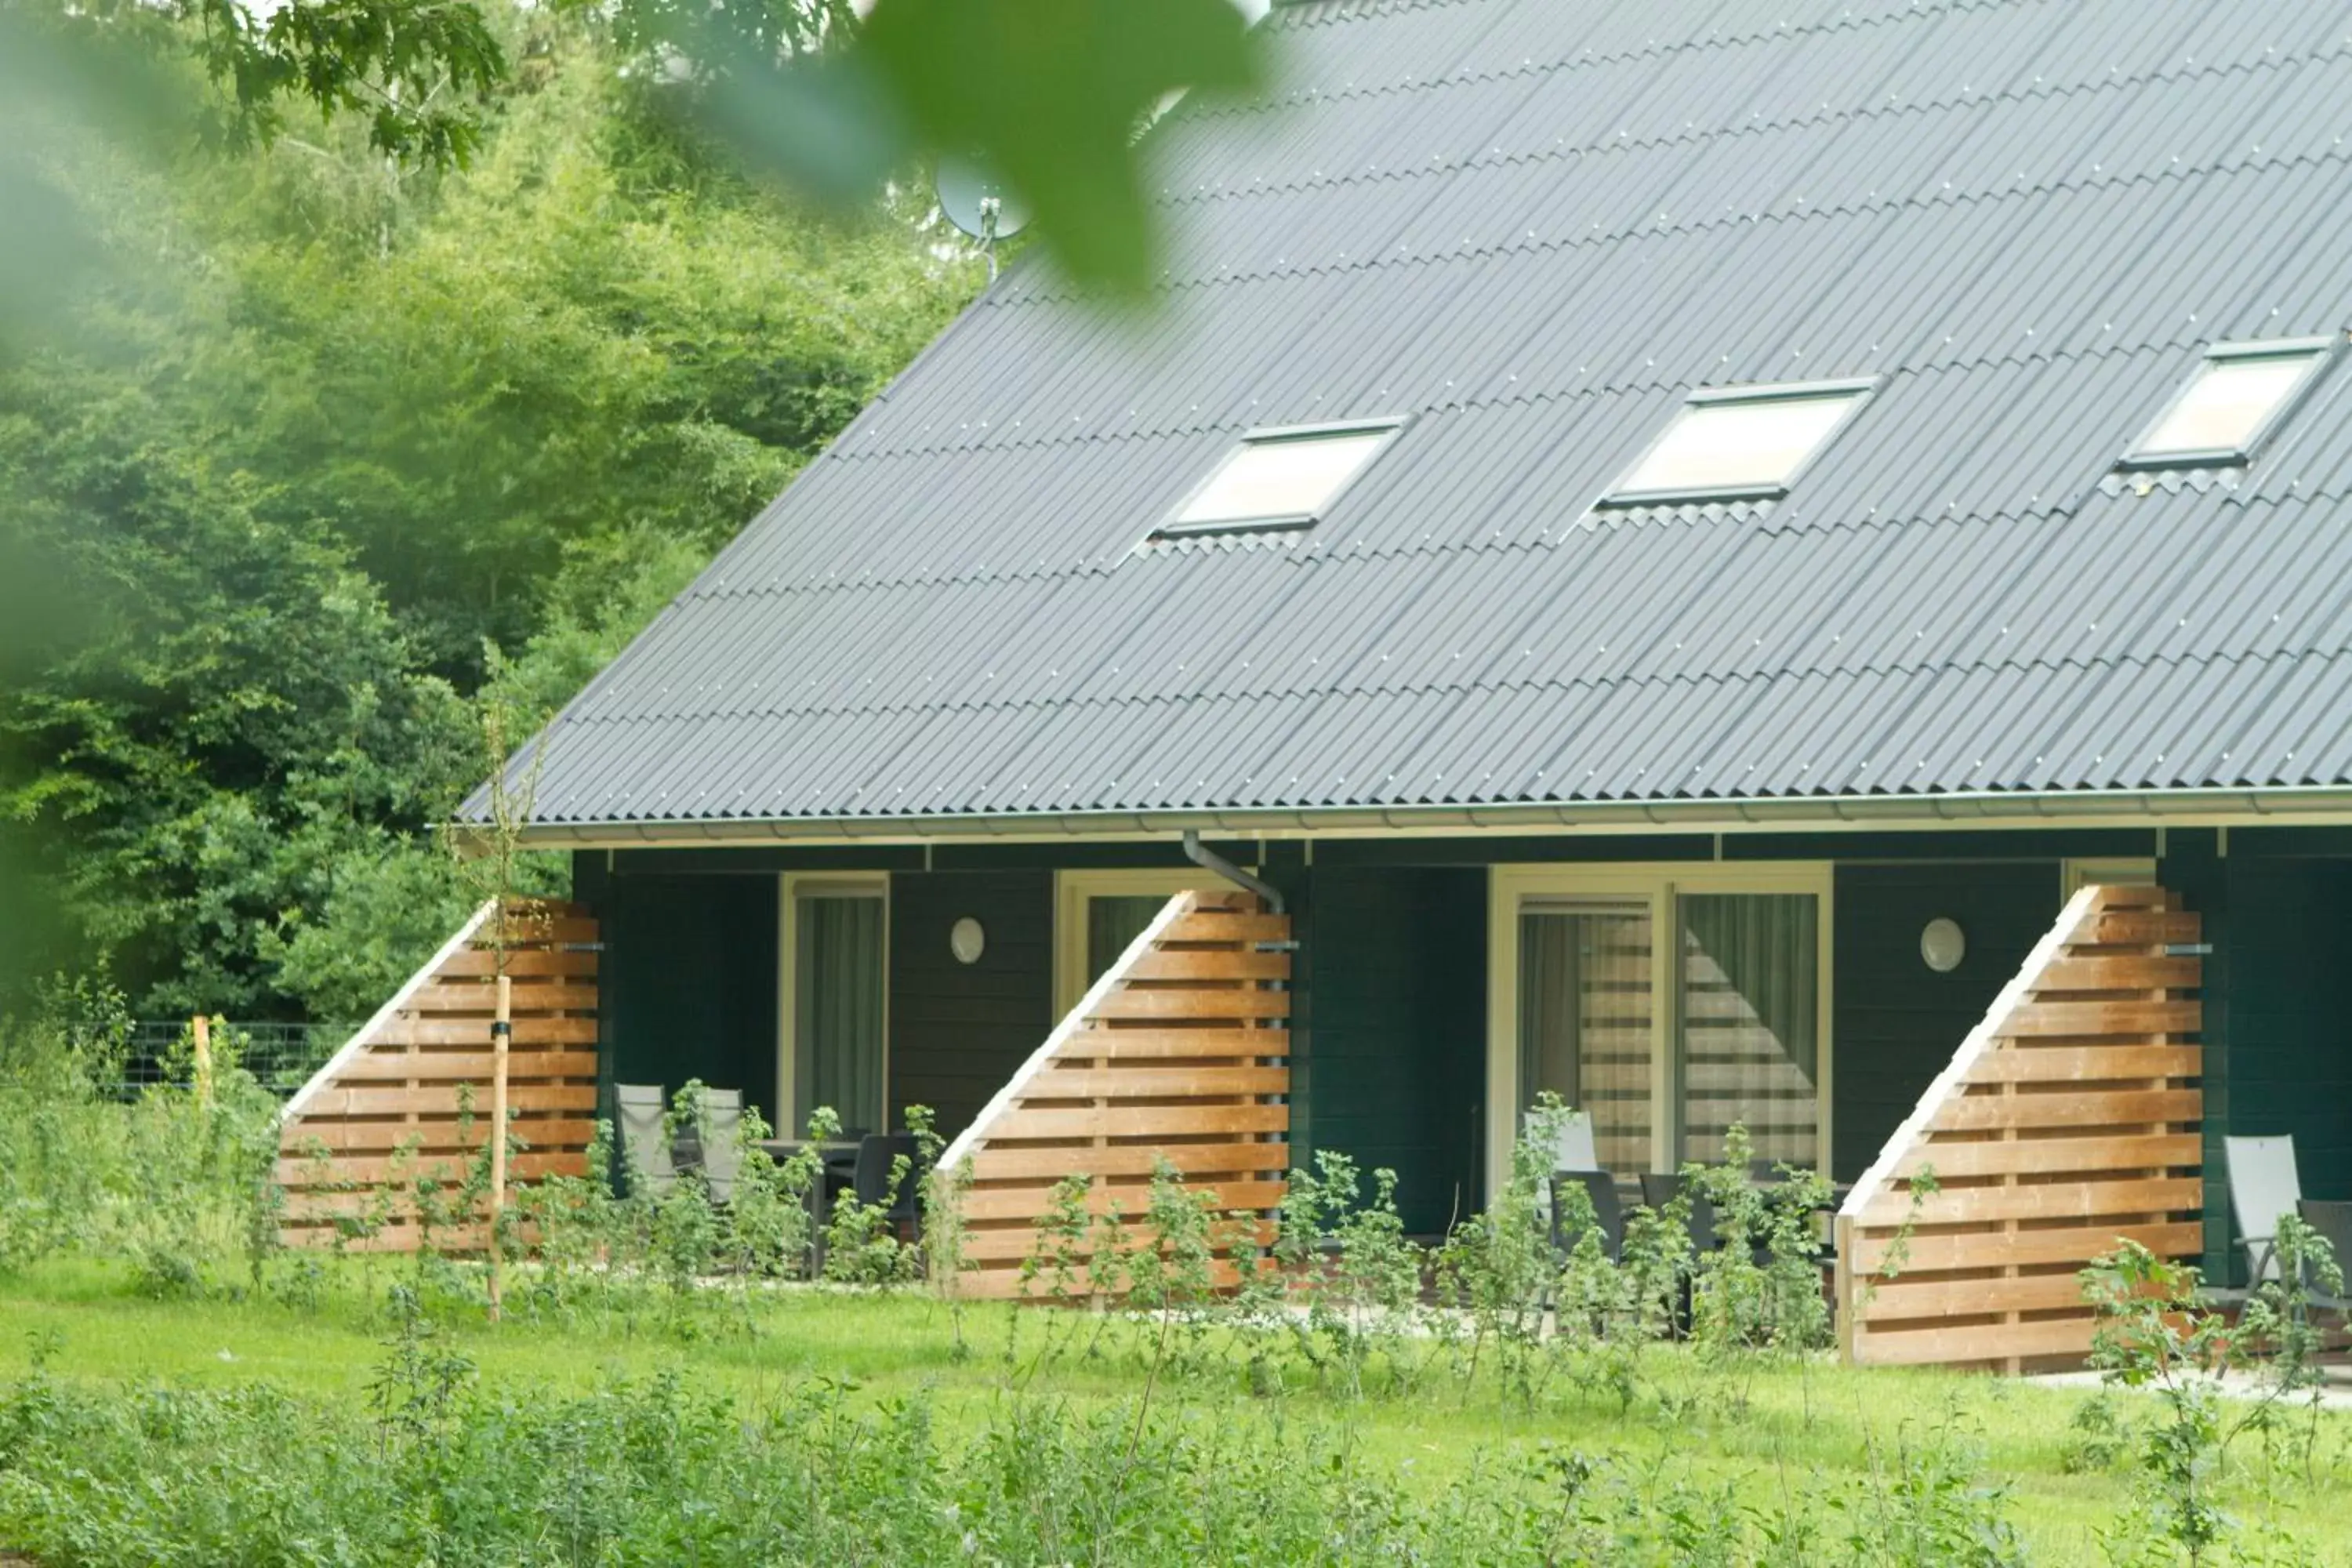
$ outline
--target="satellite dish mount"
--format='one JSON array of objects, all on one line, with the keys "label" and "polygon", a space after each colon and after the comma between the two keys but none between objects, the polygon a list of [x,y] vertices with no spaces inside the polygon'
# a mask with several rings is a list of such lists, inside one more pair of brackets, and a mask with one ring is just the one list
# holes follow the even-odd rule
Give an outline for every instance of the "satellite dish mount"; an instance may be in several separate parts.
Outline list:
[{"label": "satellite dish mount", "polygon": [[977,241],[989,264],[992,283],[999,274],[994,245],[1019,234],[1027,225],[1030,216],[1025,205],[988,163],[976,156],[949,156],[941,158],[937,174],[937,193],[942,213],[958,229]]}]

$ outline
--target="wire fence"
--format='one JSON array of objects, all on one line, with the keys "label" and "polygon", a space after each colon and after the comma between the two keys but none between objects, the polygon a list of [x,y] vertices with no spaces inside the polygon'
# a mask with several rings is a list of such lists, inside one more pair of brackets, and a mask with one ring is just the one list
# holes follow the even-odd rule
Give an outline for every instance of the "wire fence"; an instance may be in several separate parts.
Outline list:
[{"label": "wire fence", "polygon": [[[215,1055],[233,1049],[239,1065],[249,1070],[263,1086],[281,1098],[290,1097],[352,1037],[358,1026],[348,1024],[215,1021],[212,1037]],[[186,1019],[133,1021],[122,1053],[121,1081],[109,1087],[122,1099],[134,1099],[144,1088],[188,1080],[192,1024]]]}]

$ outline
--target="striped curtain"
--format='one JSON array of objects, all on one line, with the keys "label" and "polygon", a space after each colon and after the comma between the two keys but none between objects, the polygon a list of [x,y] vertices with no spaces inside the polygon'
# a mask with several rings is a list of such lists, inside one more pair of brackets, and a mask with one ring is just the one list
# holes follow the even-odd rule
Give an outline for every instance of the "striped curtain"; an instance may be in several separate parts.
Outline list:
[{"label": "striped curtain", "polygon": [[1541,1090],[1550,1089],[1591,1118],[1598,1164],[1611,1172],[1632,1176],[1651,1168],[1653,988],[1651,984],[1652,921],[1647,905],[1625,904],[1532,910],[1521,916],[1520,1093],[1525,1110]]},{"label": "striped curtain", "polygon": [[1725,1135],[1735,1122],[1747,1126],[1756,1158],[1811,1166],[1818,1158],[1819,910],[1813,894],[1728,894],[1680,896],[1682,990],[1676,1064],[1684,1158],[1715,1162],[1722,1156]]}]

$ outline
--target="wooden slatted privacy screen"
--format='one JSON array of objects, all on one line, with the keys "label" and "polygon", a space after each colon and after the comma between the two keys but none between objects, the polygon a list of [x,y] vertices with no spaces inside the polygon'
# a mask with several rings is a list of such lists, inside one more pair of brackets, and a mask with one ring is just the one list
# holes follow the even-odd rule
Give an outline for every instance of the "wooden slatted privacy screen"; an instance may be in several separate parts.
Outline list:
[{"label": "wooden slatted privacy screen", "polygon": [[[487,903],[289,1101],[282,1115],[277,1179],[287,1194],[281,1232],[289,1246],[331,1242],[340,1217],[367,1213],[386,1188],[410,1187],[421,1176],[453,1186],[488,1136],[497,957],[491,939],[494,906]],[[513,983],[509,1100],[522,1151],[509,1161],[510,1180],[585,1173],[597,1096],[597,923],[575,906],[538,903],[509,914],[507,972]],[[412,1205],[400,1201],[379,1234],[349,1244],[369,1250],[413,1251],[420,1239]],[[475,1124],[460,1134],[459,1086],[470,1084]],[[481,1239],[477,1226],[436,1240],[465,1247]]]},{"label": "wooden slatted privacy screen", "polygon": [[1281,1204],[1288,1162],[1288,921],[1244,894],[1188,892],[1172,899],[940,1158],[942,1175],[970,1170],[961,1205],[970,1271],[959,1282],[967,1294],[1001,1299],[1022,1295],[1021,1264],[1035,1251],[1055,1184],[1076,1173],[1093,1177],[1090,1210],[1104,1215],[1115,1201],[1130,1221],[1145,1208],[1155,1163],[1163,1155],[1181,1173],[1189,1188],[1212,1192],[1217,1211],[1270,1212]]},{"label": "wooden slatted privacy screen", "polygon": [[[2200,958],[2177,951],[2198,942],[2200,921],[2161,889],[2098,887],[2081,889],[1853,1192],[1838,1216],[1841,1346],[1851,1363],[1989,1365],[2013,1372],[2078,1363],[2092,1345],[2094,1317],[2083,1303],[2076,1271],[2127,1237],[2170,1258],[2192,1258],[2202,1251]],[[1931,1168],[1941,1191],[1915,1204],[1911,1178]],[[1879,1277],[1898,1247],[1904,1257],[1893,1279]]]}]

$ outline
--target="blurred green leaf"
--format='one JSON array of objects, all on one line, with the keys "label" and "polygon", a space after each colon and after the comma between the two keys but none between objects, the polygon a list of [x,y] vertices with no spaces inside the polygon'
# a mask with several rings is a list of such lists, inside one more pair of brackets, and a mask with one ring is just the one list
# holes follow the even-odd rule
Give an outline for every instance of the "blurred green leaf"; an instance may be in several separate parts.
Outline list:
[{"label": "blurred green leaf", "polygon": [[1130,294],[1145,287],[1155,241],[1133,142],[1147,116],[1173,90],[1241,92],[1256,87],[1260,75],[1256,40],[1229,0],[877,0],[858,47],[871,68],[888,82],[913,134],[929,153],[972,151],[982,154],[1027,202],[1047,243],[1075,279]]},{"label": "blurred green leaf", "polygon": [[1045,242],[1076,280],[1130,296],[1144,289],[1156,244],[1135,142],[1155,110],[1181,89],[1237,93],[1255,88],[1263,76],[1262,46],[1230,0],[878,0],[847,48],[834,47],[848,28],[837,21],[782,55],[763,34],[754,47],[719,21],[732,6],[662,35],[667,53],[647,62],[673,68],[679,104],[754,170],[836,205],[866,198],[892,173],[946,155],[975,155],[997,170],[1034,214]]}]

